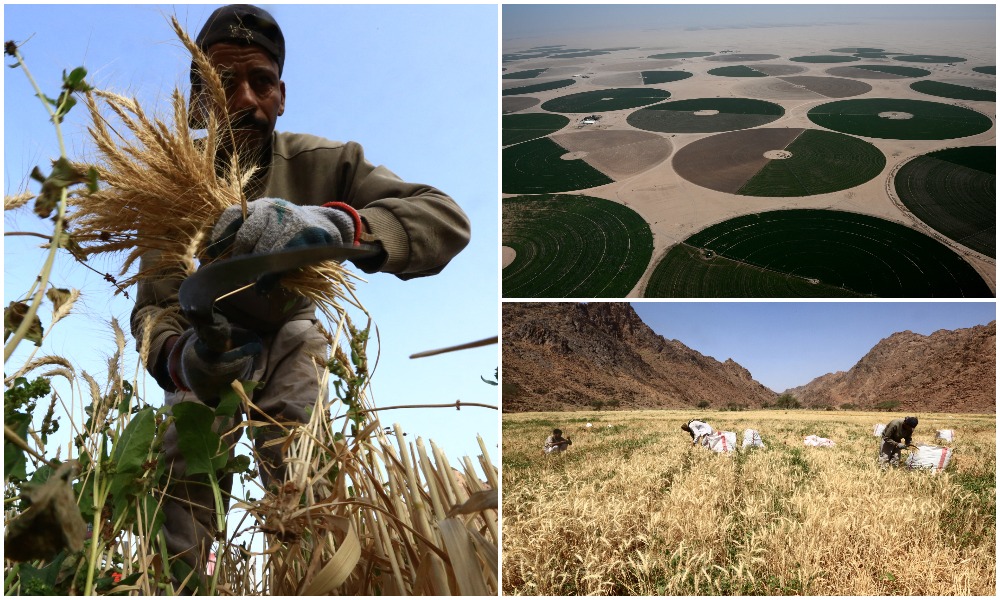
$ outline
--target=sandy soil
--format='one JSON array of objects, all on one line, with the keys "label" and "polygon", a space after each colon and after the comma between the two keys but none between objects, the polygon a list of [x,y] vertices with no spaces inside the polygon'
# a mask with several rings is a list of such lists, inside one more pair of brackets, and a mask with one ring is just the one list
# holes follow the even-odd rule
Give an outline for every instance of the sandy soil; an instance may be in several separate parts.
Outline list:
[{"label": "sandy soil", "polygon": [[502,264],[502,268],[505,268],[513,262],[516,257],[516,252],[513,248],[506,246],[502,246],[501,251]]},{"label": "sandy soil", "polygon": [[[995,76],[972,72],[973,67],[996,64],[995,23],[947,22],[904,24],[888,27],[883,24],[684,31],[653,31],[599,32],[542,39],[523,38],[503,50],[508,53],[540,45],[561,43],[578,47],[642,46],[638,49],[577,60],[572,67],[592,76],[569,88],[534,94],[541,102],[571,93],[616,87],[600,83],[597,78],[625,72],[668,68],[694,73],[692,78],[651,86],[671,92],[670,100],[716,97],[744,97],[764,99],[782,104],[787,114],[766,127],[816,128],[806,115],[810,109],[831,99],[821,93],[771,77],[749,82],[744,79],[707,75],[708,70],[730,63],[697,58],[673,60],[651,60],[646,57],[656,53],[730,49],[736,54],[778,54],[782,59],[814,53],[825,54],[834,48],[871,46],[874,39],[886,51],[966,57],[968,61],[954,64],[908,63],[886,59],[864,59],[861,64],[908,66],[930,70],[932,75],[922,78],[879,78],[869,71],[850,83],[869,85],[871,90],[852,97],[889,97],[951,102],[976,110],[992,118],[995,126],[983,134],[955,140],[891,140],[866,138],[887,157],[887,165],[878,177],[860,186],[839,192],[799,198],[749,198],[716,191],[689,182],[678,174],[671,160],[663,160],[638,173],[597,188],[586,190],[586,194],[624,203],[648,220],[654,236],[654,260],[671,246],[710,225],[747,213],[790,208],[824,208],[872,215],[911,226],[941,241],[963,256],[995,290],[996,282],[995,260],[966,249],[923,225],[899,203],[891,184],[895,171],[910,158],[947,147],[996,144],[995,103],[935,99],[909,89],[909,84],[923,78],[995,90]],[[833,67],[828,63],[799,63],[802,76],[831,78],[856,65]],[[598,129],[605,131],[636,130],[624,120],[634,109],[603,113]],[[714,134],[664,134],[655,134],[669,140],[674,156],[684,146]],[[510,71],[568,64],[542,59],[503,64]],[[641,281],[628,297],[638,297]],[[750,63],[755,68],[761,68],[774,63]],[[543,112],[536,105],[525,112]],[[766,81],[773,85],[758,87]]]}]

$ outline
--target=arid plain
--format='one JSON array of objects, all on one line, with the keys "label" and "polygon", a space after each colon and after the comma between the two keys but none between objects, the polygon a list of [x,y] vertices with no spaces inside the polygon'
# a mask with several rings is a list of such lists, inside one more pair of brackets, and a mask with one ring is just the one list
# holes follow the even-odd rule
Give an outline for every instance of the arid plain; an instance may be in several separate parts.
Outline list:
[{"label": "arid plain", "polygon": [[[995,93],[995,74],[972,69],[995,66],[995,23],[966,21],[912,22],[904,20],[890,23],[605,32],[504,40],[503,113],[513,115],[553,112],[541,108],[546,102],[573,94],[628,88],[668,90],[670,101],[737,98],[781,106],[781,114],[768,122],[726,126],[705,132],[651,131],[633,126],[638,107],[598,112],[599,120],[583,125],[584,113],[561,112],[571,120],[550,137],[569,151],[562,159],[582,159],[613,181],[565,192],[613,201],[634,211],[650,226],[653,248],[648,267],[626,296],[640,297],[656,265],[670,249],[708,227],[736,217],[786,209],[823,209],[871,216],[906,226],[942,243],[972,267],[995,296],[996,284],[995,258],[948,237],[919,219],[900,199],[893,182],[897,171],[913,158],[943,149],[970,146],[996,147],[995,101],[946,98],[915,91],[909,85],[921,79]],[[743,161],[738,169],[748,168],[739,151],[758,153],[753,143],[775,146],[760,153],[760,164],[780,160],[781,139],[747,141],[734,134],[763,131],[772,138],[791,138],[802,130],[824,130],[807,116],[810,110],[833,101],[891,99],[948,104],[989,118],[987,130],[951,139],[899,139],[859,136],[884,156],[885,162],[873,177],[844,189],[799,196],[736,193],[746,173],[735,173],[735,183],[725,184],[725,160]],[[681,80],[644,84],[643,72],[668,71],[691,73]],[[565,57],[533,57],[530,53],[544,47],[603,50],[607,53],[567,52]],[[574,83],[561,88],[522,94],[513,88],[572,79]],[[720,76],[718,69],[741,65],[759,72],[754,77]],[[905,77],[886,72],[902,67],[921,69],[930,73],[921,77]],[[948,62],[899,60],[906,55],[962,58]],[[535,79],[511,79],[506,75],[544,68]],[[706,111],[691,113],[707,121],[729,116]],[[515,251],[503,247],[504,268],[515,260]],[[885,51],[856,57],[842,49]],[[703,55],[675,58],[650,57],[685,53]],[[885,119],[911,118],[902,114],[881,116]],[[504,198],[516,197],[519,192],[507,193],[506,174]],[[993,228],[995,217],[983,227]]]}]

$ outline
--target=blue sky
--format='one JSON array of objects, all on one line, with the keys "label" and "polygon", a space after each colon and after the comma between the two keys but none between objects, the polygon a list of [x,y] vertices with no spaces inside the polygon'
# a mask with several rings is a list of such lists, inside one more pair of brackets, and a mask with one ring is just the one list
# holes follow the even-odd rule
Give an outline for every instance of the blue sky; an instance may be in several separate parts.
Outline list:
[{"label": "blue sky", "polygon": [[721,361],[730,358],[749,370],[757,381],[777,392],[807,383],[816,377],[835,371],[848,370],[882,339],[894,333],[909,330],[926,336],[941,329],[965,328],[988,323],[996,318],[996,304],[992,302],[843,302],[633,302],[632,306],[647,325],[665,338],[678,340],[694,350]]},{"label": "blue sky", "polygon": [[[278,120],[277,129],[361,142],[370,161],[386,166],[404,179],[434,185],[453,196],[472,220],[472,243],[440,275],[404,282],[391,275],[377,274],[358,284],[358,296],[375,319],[381,340],[380,358],[372,386],[377,406],[463,401],[498,404],[497,388],[481,382],[480,375],[492,378],[500,359],[497,345],[410,361],[409,354],[498,335],[498,101],[497,64],[498,14],[497,6],[394,6],[262,5],[275,15],[285,34],[287,50],[283,77],[287,90],[286,113]],[[62,71],[85,65],[91,84],[137,96],[146,108],[163,107],[174,86],[186,87],[190,60],[169,27],[168,16],[175,13],[193,37],[216,5],[4,5],[4,39],[23,43],[22,54],[41,87],[50,97],[58,94]],[[114,346],[107,322],[113,316],[127,328],[132,302],[112,293],[100,277],[60,255],[53,277],[55,286],[80,288],[84,294],[75,315],[55,327],[42,352],[67,356],[100,379]],[[4,69],[4,192],[20,192],[32,167],[39,165],[45,170],[58,153],[54,131],[21,71]],[[496,462],[498,458],[498,412],[486,408],[390,411],[382,415],[383,424],[401,423],[412,441],[416,436],[434,440],[453,459],[480,454],[475,435],[482,435]],[[4,238],[4,305],[25,293],[45,258],[36,238]],[[65,129],[70,158],[86,157],[85,112],[80,106],[66,118]],[[25,207],[5,217],[5,231],[49,232],[52,228]],[[118,264],[97,260],[94,266],[102,272],[117,272]],[[156,404],[163,398],[150,378],[147,393]],[[50,309],[46,305],[40,315],[47,324]]]},{"label": "blue sky", "polygon": [[607,31],[612,30],[676,29],[688,27],[736,27],[769,24],[780,24],[853,23],[857,21],[951,19],[995,19],[995,4],[909,4],[905,5],[811,4],[728,4],[723,6],[702,4],[652,4],[630,5],[598,4],[569,5],[539,4],[511,4],[503,6],[503,38],[508,39],[545,34],[593,30]]}]

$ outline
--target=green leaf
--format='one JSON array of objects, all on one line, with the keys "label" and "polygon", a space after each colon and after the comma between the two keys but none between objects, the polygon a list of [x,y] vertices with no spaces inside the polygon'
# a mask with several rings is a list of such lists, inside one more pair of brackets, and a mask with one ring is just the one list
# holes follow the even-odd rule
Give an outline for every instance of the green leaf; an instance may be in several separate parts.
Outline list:
[{"label": "green leaf", "polygon": [[[4,327],[5,341],[14,333],[23,321],[29,310],[29,306],[25,303],[12,301],[5,310],[4,315]],[[44,333],[40,319],[37,314],[33,318],[32,322],[24,338],[34,342],[36,345],[40,347]]]},{"label": "green leaf", "polygon": [[65,89],[71,92],[78,91],[87,91],[92,89],[84,80],[87,74],[85,67],[76,67],[68,76],[63,71],[64,87]]},{"label": "green leaf", "polygon": [[227,462],[223,470],[226,473],[245,473],[249,471],[251,462],[250,457],[244,455],[234,456],[234,458],[228,462]]},{"label": "green leaf", "polygon": [[116,467],[117,473],[140,473],[152,446],[155,430],[155,412],[153,408],[146,407],[133,416],[126,427],[112,453],[112,459]]},{"label": "green leaf", "polygon": [[[4,446],[4,453],[5,457],[4,466],[5,482],[15,477],[21,480],[27,479],[26,468],[27,461],[24,451],[9,441],[5,439]],[[24,441],[27,437],[27,433],[30,422],[30,416],[18,413],[6,417],[5,424],[13,430]]]},{"label": "green leaf", "polygon": [[214,473],[225,467],[228,459],[228,449],[224,448],[221,437],[213,429],[215,418],[213,410],[208,406],[195,402],[181,402],[172,407],[178,439],[178,447],[187,464],[186,475],[191,476],[198,474]]},{"label": "green leaf", "polygon": [[[234,416],[242,401],[241,397],[232,388],[227,388],[220,393],[220,401],[215,410],[215,415],[230,417]],[[249,381],[240,381],[244,392],[249,396],[254,389],[259,385],[259,382]]]}]

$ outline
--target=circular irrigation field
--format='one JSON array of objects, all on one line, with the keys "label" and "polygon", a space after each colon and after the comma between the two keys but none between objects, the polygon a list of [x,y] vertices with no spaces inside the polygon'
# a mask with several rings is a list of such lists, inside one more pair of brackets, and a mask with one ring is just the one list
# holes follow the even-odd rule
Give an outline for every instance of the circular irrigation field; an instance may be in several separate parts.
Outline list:
[{"label": "circular irrigation field", "polygon": [[641,88],[618,88],[612,89],[583,92],[553,99],[543,103],[540,108],[551,112],[568,113],[586,113],[603,112],[634,108],[654,103],[669,98],[670,93],[664,90]]},{"label": "circular irrigation field", "polygon": [[561,88],[571,86],[577,81],[573,79],[566,79],[524,86],[508,88],[502,91],[502,96],[510,96],[537,93]]},{"label": "circular irrigation field", "polygon": [[780,105],[760,100],[733,98],[704,98],[662,103],[644,108],[630,114],[627,118],[627,123],[639,129],[664,133],[699,133],[729,131],[757,127],[775,121],[784,115],[784,110]]},{"label": "circular irrigation field", "polygon": [[530,108],[540,103],[539,98],[516,96],[502,98],[502,111],[504,114],[516,112]]},{"label": "circular irrigation field", "polygon": [[911,83],[910,88],[921,93],[934,96],[955,99],[974,101],[981,101],[996,102],[996,91],[990,90],[982,89],[960,85],[928,80]]},{"label": "circular irrigation field", "polygon": [[854,137],[826,131],[797,128],[762,128],[725,133],[699,140],[684,147],[675,156],[673,162],[675,170],[680,176],[697,185],[721,192],[750,196],[769,197],[796,197],[834,192],[857,186],[877,176],[885,168],[886,158],[872,144]]},{"label": "circular irrigation field", "polygon": [[901,201],[917,218],[945,236],[979,253],[995,258],[996,228],[996,146],[974,146],[940,150],[913,158],[899,169],[894,179],[894,187]]},{"label": "circular irrigation field", "polygon": [[570,132],[524,142],[502,149],[503,173],[503,193],[532,194],[561,192],[586,189],[602,185],[640,173],[667,159],[672,151],[672,144],[668,139],[652,133],[632,130],[616,131],[595,130]]},{"label": "circular irrigation field", "polygon": [[828,55],[811,55],[807,56],[803,56],[793,57],[788,60],[795,62],[822,64],[827,63],[837,63],[854,62],[860,60],[858,57],[852,56]]},{"label": "circular irrigation field", "polygon": [[774,211],[742,216],[711,226],[670,249],[656,266],[643,292],[645,297],[946,297],[993,297],[989,287],[972,267],[943,244],[921,233],[898,224],[866,215],[826,210],[797,209]]},{"label": "circular irrigation field", "polygon": [[964,62],[967,60],[961,57],[934,55],[902,55],[898,56],[894,56],[893,60],[906,62],[929,63],[947,63]]},{"label": "circular irrigation field", "polygon": [[735,90],[739,93],[761,98],[780,99],[800,99],[804,100],[819,99],[844,98],[864,94],[872,90],[872,86],[862,81],[857,81],[840,77],[833,77],[802,75],[793,75],[762,79],[748,80],[739,84]]},{"label": "circular irrigation field", "polygon": [[749,62],[771,60],[779,58],[781,57],[779,55],[769,54],[720,54],[720,55],[708,57],[705,60],[717,62]]},{"label": "circular irrigation field", "polygon": [[514,260],[503,269],[502,294],[504,298],[533,297],[621,298],[626,296],[640,279],[652,256],[653,240],[649,226],[641,216],[625,206],[604,199],[575,195],[545,195],[507,198],[502,201],[503,245],[512,248],[516,254]]},{"label": "circular irrigation field", "polygon": [[530,113],[518,115],[502,115],[502,145],[506,146],[545,136],[561,129],[571,122],[568,117],[549,113]]},{"label": "circular irrigation field", "polygon": [[650,56],[647,58],[656,59],[681,59],[702,57],[711,56],[716,53],[712,52],[682,52],[664,53]]},{"label": "circular irrigation field", "polygon": [[992,126],[992,121],[987,117],[973,110],[947,104],[920,100],[877,98],[837,101],[820,105],[808,111],[808,118],[817,125],[840,132],[869,137],[903,140],[938,140],[965,137],[988,131]]},{"label": "circular irrigation field", "polygon": [[923,77],[931,74],[929,70],[912,67],[888,65],[851,65],[853,66],[835,67],[825,70],[828,74],[841,77],[865,79],[897,79]]},{"label": "circular irrigation field", "polygon": [[706,72],[710,75],[728,77],[760,77],[788,75],[800,73],[806,70],[804,67],[789,65],[775,65],[756,65],[752,66],[744,65],[733,65],[711,69]]}]

